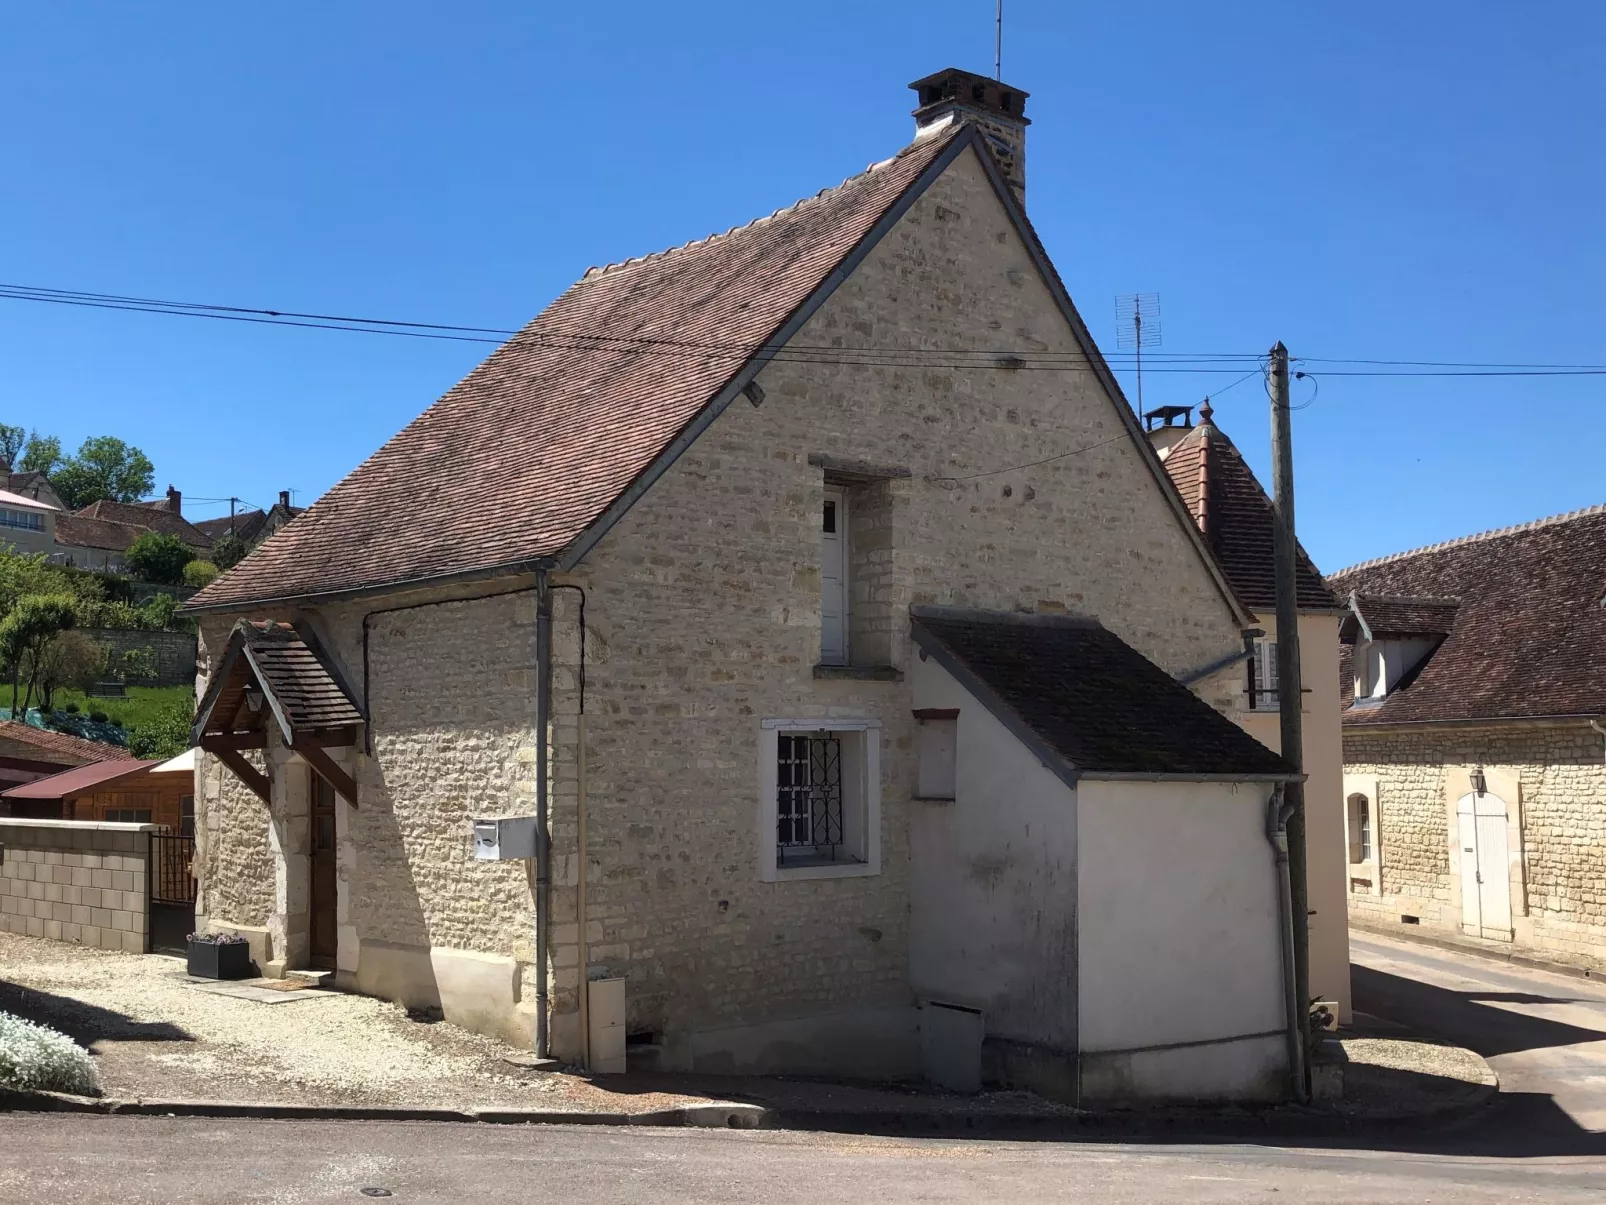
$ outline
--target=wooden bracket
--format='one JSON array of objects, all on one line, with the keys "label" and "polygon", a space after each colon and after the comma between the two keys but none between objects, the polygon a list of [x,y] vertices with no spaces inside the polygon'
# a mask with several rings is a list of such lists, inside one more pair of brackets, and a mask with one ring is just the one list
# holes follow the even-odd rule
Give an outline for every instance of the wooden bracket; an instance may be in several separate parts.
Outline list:
[{"label": "wooden bracket", "polygon": [[358,806],[356,785],[353,779],[325,752],[324,748],[308,739],[301,739],[291,746],[292,750],[300,755],[354,808]]},{"label": "wooden bracket", "polygon": [[232,770],[239,779],[266,803],[271,803],[269,778],[249,763],[236,748],[203,741],[202,748],[215,756]]}]

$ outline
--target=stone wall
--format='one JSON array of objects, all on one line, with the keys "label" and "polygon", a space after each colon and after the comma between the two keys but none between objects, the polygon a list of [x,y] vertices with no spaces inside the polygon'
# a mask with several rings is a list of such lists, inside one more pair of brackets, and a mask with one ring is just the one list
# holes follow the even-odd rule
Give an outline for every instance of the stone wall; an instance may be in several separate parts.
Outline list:
[{"label": "stone wall", "polygon": [[100,822],[0,819],[0,926],[9,932],[134,953],[145,953],[147,937],[146,869],[150,834],[159,826]]},{"label": "stone wall", "polygon": [[156,676],[154,680],[133,683],[134,685],[169,686],[193,685],[197,670],[197,636],[185,632],[87,628],[82,630],[90,639],[109,645],[114,659],[133,649],[150,649],[155,660]]},{"label": "stone wall", "polygon": [[1415,917],[1414,925],[1454,934],[1461,934],[1461,882],[1451,826],[1456,798],[1467,791],[1467,776],[1474,767],[1483,766],[1489,791],[1499,794],[1511,809],[1515,867],[1512,882],[1513,944],[1574,964],[1606,970],[1606,763],[1602,738],[1581,721],[1543,725],[1513,723],[1478,728],[1346,729],[1344,741],[1347,790],[1375,777],[1374,834],[1380,843],[1375,890],[1353,885],[1349,900],[1352,920],[1375,926],[1400,926],[1402,917]]}]

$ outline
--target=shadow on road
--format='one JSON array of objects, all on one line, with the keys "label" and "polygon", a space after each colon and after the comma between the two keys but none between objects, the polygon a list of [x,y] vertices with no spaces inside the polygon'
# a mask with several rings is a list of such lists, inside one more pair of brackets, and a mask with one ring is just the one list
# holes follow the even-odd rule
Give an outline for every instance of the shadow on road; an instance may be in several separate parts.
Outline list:
[{"label": "shadow on road", "polygon": [[141,1022],[125,1014],[106,1009],[69,997],[54,994],[0,980],[0,1010],[61,1031],[87,1049],[93,1049],[96,1043],[108,1041],[194,1041],[193,1035],[168,1022]]}]

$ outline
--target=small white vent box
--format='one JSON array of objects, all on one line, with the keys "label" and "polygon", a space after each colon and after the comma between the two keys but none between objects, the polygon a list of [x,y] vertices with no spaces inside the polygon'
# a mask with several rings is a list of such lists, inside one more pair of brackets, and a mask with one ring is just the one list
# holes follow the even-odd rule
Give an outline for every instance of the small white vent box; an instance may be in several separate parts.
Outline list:
[{"label": "small white vent box", "polygon": [[472,821],[474,855],[477,860],[515,860],[536,858],[537,829],[535,816],[510,816],[512,817],[477,818]]}]

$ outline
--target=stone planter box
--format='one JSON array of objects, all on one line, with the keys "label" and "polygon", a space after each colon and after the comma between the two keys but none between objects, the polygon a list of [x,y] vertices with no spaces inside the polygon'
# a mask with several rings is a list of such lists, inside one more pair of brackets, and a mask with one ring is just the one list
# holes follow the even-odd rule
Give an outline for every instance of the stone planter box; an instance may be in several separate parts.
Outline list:
[{"label": "stone planter box", "polygon": [[245,942],[219,943],[202,942],[190,939],[187,944],[187,971],[192,976],[224,980],[245,979],[253,976],[249,944]]}]

